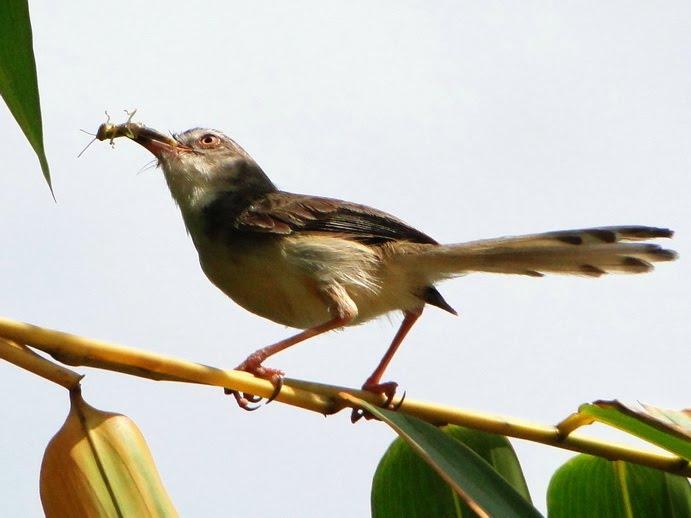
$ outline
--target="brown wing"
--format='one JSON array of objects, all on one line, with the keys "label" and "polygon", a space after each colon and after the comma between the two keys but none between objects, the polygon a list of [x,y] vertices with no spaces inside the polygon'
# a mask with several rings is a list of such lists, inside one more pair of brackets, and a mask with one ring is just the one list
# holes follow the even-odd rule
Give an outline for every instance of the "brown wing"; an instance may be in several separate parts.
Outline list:
[{"label": "brown wing", "polygon": [[301,232],[322,232],[343,234],[354,240],[369,244],[381,244],[389,241],[402,240],[419,243],[437,244],[435,240],[387,213],[365,206],[333,199],[301,195],[278,191],[267,194],[256,200],[236,217],[234,226],[239,231],[271,233],[285,235]]}]

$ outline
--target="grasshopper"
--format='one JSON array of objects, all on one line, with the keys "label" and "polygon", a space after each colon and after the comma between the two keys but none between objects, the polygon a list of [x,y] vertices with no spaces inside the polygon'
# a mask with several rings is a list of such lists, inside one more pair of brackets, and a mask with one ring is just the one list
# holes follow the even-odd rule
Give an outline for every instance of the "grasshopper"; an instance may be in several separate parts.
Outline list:
[{"label": "grasshopper", "polygon": [[107,121],[99,126],[96,135],[96,139],[100,141],[109,140],[112,146],[114,143],[114,139],[120,137],[127,137],[133,139],[136,137],[136,132],[140,126],[140,125],[131,121],[136,112],[136,109],[131,112],[126,111],[128,118],[125,123],[116,125],[111,123],[109,114],[106,111]]},{"label": "grasshopper", "polygon": [[95,136],[79,154],[79,158],[95,140],[103,141],[108,139],[112,147],[114,147],[114,138],[125,137],[135,139],[138,131],[143,127],[140,123],[131,122],[136,112],[136,109],[130,112],[126,110],[124,112],[129,116],[125,123],[119,124],[112,124],[110,116],[106,110],[105,114],[108,120],[100,125],[95,135],[86,131],[82,130],[86,133]]}]

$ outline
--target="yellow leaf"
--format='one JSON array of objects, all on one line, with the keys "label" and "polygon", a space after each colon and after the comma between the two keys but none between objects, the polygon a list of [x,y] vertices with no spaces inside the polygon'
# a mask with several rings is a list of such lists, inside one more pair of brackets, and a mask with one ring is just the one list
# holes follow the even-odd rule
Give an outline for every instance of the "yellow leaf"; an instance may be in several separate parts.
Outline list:
[{"label": "yellow leaf", "polygon": [[150,451],[142,434],[133,421],[124,415],[98,410],[85,403],[78,390],[71,393],[71,409],[63,426],[48,444],[43,459],[40,478],[40,493],[44,511],[48,518],[69,516],[92,517],[168,517],[178,515],[162,483]]}]

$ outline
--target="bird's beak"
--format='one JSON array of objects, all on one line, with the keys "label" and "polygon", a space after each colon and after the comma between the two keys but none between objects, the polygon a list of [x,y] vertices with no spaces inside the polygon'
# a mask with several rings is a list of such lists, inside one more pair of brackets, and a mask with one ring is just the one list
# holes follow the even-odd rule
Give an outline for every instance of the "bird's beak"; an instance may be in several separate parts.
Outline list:
[{"label": "bird's beak", "polygon": [[168,154],[177,153],[181,151],[191,151],[191,149],[182,145],[171,136],[161,133],[153,129],[140,125],[130,138],[151,152],[156,158],[161,159],[164,154]]}]

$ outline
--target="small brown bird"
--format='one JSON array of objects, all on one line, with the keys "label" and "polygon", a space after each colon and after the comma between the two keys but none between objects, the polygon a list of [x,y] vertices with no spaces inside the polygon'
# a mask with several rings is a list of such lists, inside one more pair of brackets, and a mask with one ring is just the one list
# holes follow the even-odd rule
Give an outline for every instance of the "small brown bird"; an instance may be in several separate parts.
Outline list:
[{"label": "small brown bird", "polygon": [[[270,380],[280,390],[283,371],[263,366],[265,359],[295,344],[331,330],[359,324],[392,311],[401,311],[405,317],[383,358],[361,388],[385,396],[389,406],[397,386],[395,382],[382,382],[382,374],[405,337],[428,303],[456,315],[435,286],[438,282],[471,272],[488,272],[538,277],[551,273],[598,277],[607,273],[644,273],[653,269],[652,263],[676,259],[676,253],[645,240],[672,237],[672,230],[643,226],[616,226],[560,231],[455,244],[441,244],[397,218],[375,209],[345,201],[279,191],[257,164],[239,145],[219,131],[196,128],[171,137],[137,124],[103,125],[99,139],[128,135],[156,156],[197,250],[202,269],[211,282],[243,308],[271,320],[304,331],[250,354],[237,368]],[[240,407],[250,410],[257,397],[234,392]]]}]

